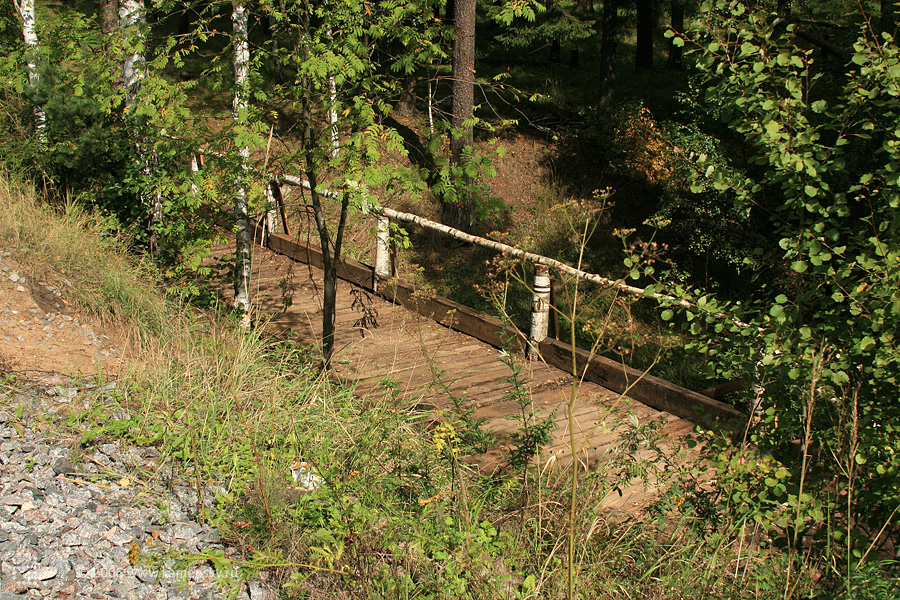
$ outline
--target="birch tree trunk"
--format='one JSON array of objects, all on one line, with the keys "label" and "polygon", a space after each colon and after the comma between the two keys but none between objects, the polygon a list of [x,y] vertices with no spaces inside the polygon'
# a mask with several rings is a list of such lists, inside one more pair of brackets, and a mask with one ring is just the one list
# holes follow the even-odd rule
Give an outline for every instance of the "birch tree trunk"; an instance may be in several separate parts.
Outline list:
[{"label": "birch tree trunk", "polygon": [[[36,92],[39,86],[38,40],[35,27],[35,13],[34,0],[22,0],[15,6],[22,20],[22,34],[27,50],[27,64],[30,88]],[[38,103],[33,108],[35,131],[40,149],[43,150],[47,145],[46,122],[46,114]]]},{"label": "birch tree trunk", "polygon": [[[248,166],[249,154],[249,147],[244,145],[239,148],[240,170],[236,182],[234,205],[236,228],[236,259],[234,277],[235,309],[242,311],[241,326],[250,327],[250,304],[249,285],[251,274],[251,234],[247,196],[244,184],[244,174]],[[243,2],[234,1],[232,12],[234,56],[235,92],[233,103],[233,118],[238,126],[245,124],[247,119],[249,59],[248,30],[248,16]]]},{"label": "birch tree trunk", "polygon": [[[124,55],[122,65],[122,83],[125,88],[125,101],[128,114],[133,115],[137,105],[142,83],[146,76],[147,70],[144,52],[145,40],[145,6],[143,0],[121,0],[119,11],[119,27],[124,31]],[[141,203],[149,208],[150,254],[156,256],[159,250],[159,244],[156,229],[162,218],[163,206],[161,193],[149,193],[143,188],[139,193]],[[148,141],[142,133],[138,133],[135,144],[138,165],[143,176],[144,186],[149,186],[152,179],[153,166],[156,162],[155,152],[147,153],[146,148]]]},{"label": "birch tree trunk", "polygon": [[144,39],[144,0],[122,0],[119,10],[119,25],[124,30],[125,44],[125,54],[122,67],[123,83],[126,89],[126,104],[129,108],[133,108],[134,101],[140,88],[141,81],[145,76]]},{"label": "birch tree trunk", "polygon": [[[329,99],[329,107],[327,111],[327,119],[329,126],[329,135],[332,147],[331,156],[335,159],[339,154],[338,116],[337,113],[337,94],[336,81],[334,72],[329,70],[327,74],[327,78]],[[332,27],[328,27],[326,33],[328,39],[332,41],[333,35]]]},{"label": "birch tree trunk", "polygon": [[337,91],[335,77],[333,72],[329,71],[327,75],[329,96],[329,108],[327,112],[327,118],[329,126],[329,135],[332,147],[331,156],[335,159],[339,154],[339,145],[337,105]]}]

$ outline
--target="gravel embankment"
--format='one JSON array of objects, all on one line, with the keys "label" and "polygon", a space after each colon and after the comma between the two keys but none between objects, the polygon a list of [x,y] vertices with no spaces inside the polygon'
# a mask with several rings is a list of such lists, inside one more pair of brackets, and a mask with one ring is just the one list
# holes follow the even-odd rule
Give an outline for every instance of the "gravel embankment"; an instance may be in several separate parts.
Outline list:
[{"label": "gravel embankment", "polygon": [[[43,598],[152,599],[212,599],[228,597],[228,590],[219,583],[235,573],[216,572],[210,562],[197,557],[204,553],[218,552],[229,558],[236,551],[224,545],[217,530],[196,521],[197,495],[187,482],[179,480],[161,460],[158,449],[132,447],[119,443],[101,443],[81,451],[79,441],[54,432],[62,429],[48,426],[63,407],[101,403],[115,392],[115,382],[101,388],[56,376],[30,381],[28,387],[17,382],[14,389],[0,388],[0,600]],[[257,579],[241,586],[238,599],[253,600],[276,597]],[[167,557],[183,552],[196,558],[188,565]],[[203,500],[209,504],[215,494],[210,490]],[[121,413],[112,417],[128,418]]]}]

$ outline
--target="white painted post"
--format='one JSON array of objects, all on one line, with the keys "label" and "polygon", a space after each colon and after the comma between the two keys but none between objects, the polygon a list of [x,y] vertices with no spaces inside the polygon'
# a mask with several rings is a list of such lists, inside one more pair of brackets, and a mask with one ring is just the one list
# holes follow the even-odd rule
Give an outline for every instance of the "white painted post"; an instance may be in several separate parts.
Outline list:
[{"label": "white painted post", "polygon": [[377,291],[379,282],[384,281],[392,277],[389,234],[390,222],[388,218],[382,215],[378,215],[377,221],[375,267],[374,274],[373,289]]},{"label": "white painted post", "polygon": [[549,266],[538,264],[535,266],[534,291],[532,309],[531,329],[528,342],[527,357],[530,361],[540,358],[539,343],[547,337],[550,305],[550,277]]},{"label": "white painted post", "polygon": [[273,179],[266,186],[265,191],[267,211],[266,212],[266,224],[265,233],[263,241],[264,246],[268,244],[268,236],[276,231],[278,221],[276,196],[274,191],[275,187],[279,185],[277,181]]}]

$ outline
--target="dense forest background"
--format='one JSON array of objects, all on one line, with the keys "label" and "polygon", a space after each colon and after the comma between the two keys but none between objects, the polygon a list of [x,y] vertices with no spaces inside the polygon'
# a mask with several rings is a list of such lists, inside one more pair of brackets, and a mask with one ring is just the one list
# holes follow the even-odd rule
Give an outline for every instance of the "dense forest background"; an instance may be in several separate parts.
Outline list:
[{"label": "dense forest background", "polygon": [[[159,266],[172,296],[201,305],[208,300],[204,259],[224,218],[233,220],[238,245],[232,267],[238,314],[245,323],[250,314],[250,223],[271,208],[271,178],[302,175],[313,188],[290,212],[326,250],[326,273],[343,253],[365,252],[363,212],[378,204],[403,208],[671,296],[670,300],[625,299],[605,290],[582,290],[590,300],[574,315],[563,285],[558,295],[562,324],[577,323],[578,343],[697,389],[725,381],[746,381],[728,400],[751,416],[739,446],[722,433],[704,437],[718,488],[688,476],[674,483],[667,497],[713,530],[733,535],[751,525],[789,558],[773,597],[800,594],[792,568],[817,573],[806,592],[851,597],[892,597],[900,504],[900,356],[897,334],[900,317],[900,83],[896,7],[891,1],[571,1],[287,0],[248,2],[15,2],[0,6],[0,158],[6,170],[31,181],[52,205],[86,205],[107,232]],[[468,280],[530,280],[522,265],[495,264],[483,253],[412,232],[402,237],[405,264],[440,292],[514,320],[525,314],[531,293],[485,285],[478,294]],[[522,186],[503,168],[526,145],[536,149],[538,176]],[[325,363],[335,317],[325,309]]]}]

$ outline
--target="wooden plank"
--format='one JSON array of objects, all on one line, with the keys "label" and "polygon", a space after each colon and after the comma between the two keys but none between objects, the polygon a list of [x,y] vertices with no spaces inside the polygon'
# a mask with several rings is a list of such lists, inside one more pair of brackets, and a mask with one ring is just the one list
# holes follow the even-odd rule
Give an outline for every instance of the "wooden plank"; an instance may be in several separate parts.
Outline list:
[{"label": "wooden plank", "polygon": [[[446,367],[452,357],[455,368],[463,365],[475,350],[484,349],[472,344],[468,344],[461,346],[454,345],[445,339],[432,338],[423,340],[421,346],[419,343],[398,345],[387,355],[382,357],[389,360],[380,360],[369,369],[380,369],[384,367],[385,363],[400,364],[416,361],[422,364],[427,364],[429,360],[434,361],[440,371],[442,366]],[[360,371],[360,378],[367,377],[367,371]],[[376,342],[386,343],[388,341],[376,338]],[[373,335],[378,335],[378,330],[373,330]]]},{"label": "wooden plank", "polygon": [[585,379],[617,392],[626,394],[630,397],[645,404],[689,420],[698,421],[714,420],[726,426],[741,422],[746,418],[743,413],[728,405],[601,356],[592,356],[586,351],[579,348],[573,349],[569,344],[549,338],[540,343],[540,353],[546,362],[564,369],[571,369],[573,351],[579,373],[584,373]]},{"label": "wooden plank", "polygon": [[390,301],[398,303],[406,308],[448,327],[499,348],[508,347],[514,351],[524,351],[524,344],[521,333],[516,329],[506,325],[500,320],[440,296],[427,296],[417,293],[412,285],[402,281],[393,281],[379,290],[379,295]]},{"label": "wooden plank", "polygon": [[[438,361],[438,369],[443,371],[440,361],[454,355],[459,356],[464,350],[457,352],[453,349],[444,348],[446,340],[430,340],[430,344],[424,348],[417,345],[411,346],[397,346],[387,354],[374,357],[365,365],[361,365],[356,371],[356,376],[361,380],[366,379],[374,375],[384,376],[386,371],[390,366],[389,376],[392,372],[405,373],[412,369],[423,368],[430,371],[428,366],[429,359]],[[456,365],[465,366],[462,357]],[[377,343],[385,340],[374,340]],[[443,368],[447,366],[444,360]]]}]

